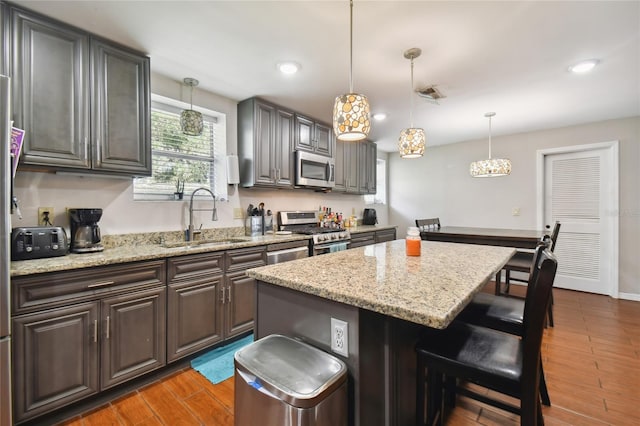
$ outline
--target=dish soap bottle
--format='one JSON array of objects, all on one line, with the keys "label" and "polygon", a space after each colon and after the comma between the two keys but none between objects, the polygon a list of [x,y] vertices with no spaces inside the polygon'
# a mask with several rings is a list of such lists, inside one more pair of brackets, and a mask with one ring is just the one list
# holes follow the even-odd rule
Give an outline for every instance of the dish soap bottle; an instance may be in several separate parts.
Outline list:
[{"label": "dish soap bottle", "polygon": [[409,227],[407,231],[406,242],[406,256],[420,256],[421,252],[421,239],[419,229],[416,227]]}]

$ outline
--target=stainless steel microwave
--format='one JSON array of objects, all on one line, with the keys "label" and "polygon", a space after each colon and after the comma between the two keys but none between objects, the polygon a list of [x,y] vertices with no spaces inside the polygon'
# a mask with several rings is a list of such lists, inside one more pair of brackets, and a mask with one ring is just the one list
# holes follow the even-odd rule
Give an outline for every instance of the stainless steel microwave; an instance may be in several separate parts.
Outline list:
[{"label": "stainless steel microwave", "polygon": [[295,185],[300,186],[323,188],[333,188],[335,185],[335,162],[333,158],[326,157],[304,151],[295,151],[296,165],[295,170],[296,174]]}]

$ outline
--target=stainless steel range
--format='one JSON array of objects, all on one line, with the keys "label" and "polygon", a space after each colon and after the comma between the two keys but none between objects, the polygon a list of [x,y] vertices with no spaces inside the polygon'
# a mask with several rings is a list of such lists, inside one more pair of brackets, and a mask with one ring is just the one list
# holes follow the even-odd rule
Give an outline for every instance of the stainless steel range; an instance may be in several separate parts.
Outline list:
[{"label": "stainless steel range", "polygon": [[343,228],[337,227],[322,227],[318,226],[319,222],[318,212],[314,211],[280,211],[278,214],[278,231],[290,231],[293,233],[312,235],[312,251],[313,255],[318,255],[346,249],[350,243],[350,232]]}]

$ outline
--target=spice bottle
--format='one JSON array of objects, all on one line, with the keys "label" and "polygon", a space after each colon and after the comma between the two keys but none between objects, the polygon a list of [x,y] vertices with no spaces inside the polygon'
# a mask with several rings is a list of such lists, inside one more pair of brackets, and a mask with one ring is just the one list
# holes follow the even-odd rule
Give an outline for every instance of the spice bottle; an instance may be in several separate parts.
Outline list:
[{"label": "spice bottle", "polygon": [[406,242],[406,256],[420,256],[421,248],[421,239],[419,229],[416,227],[409,227],[407,231]]}]

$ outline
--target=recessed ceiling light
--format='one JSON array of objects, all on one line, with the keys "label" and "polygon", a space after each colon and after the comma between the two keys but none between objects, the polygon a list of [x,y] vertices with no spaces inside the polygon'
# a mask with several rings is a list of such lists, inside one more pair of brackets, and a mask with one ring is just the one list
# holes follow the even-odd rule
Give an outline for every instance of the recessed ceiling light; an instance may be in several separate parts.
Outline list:
[{"label": "recessed ceiling light", "polygon": [[377,113],[373,114],[373,119],[377,121],[381,121],[385,119],[386,119],[387,116],[386,113],[379,112],[381,113]]},{"label": "recessed ceiling light", "polygon": [[286,62],[282,62],[277,64],[278,69],[284,74],[285,74],[289,75],[294,74],[300,69],[300,65],[299,64],[295,62],[288,61]]},{"label": "recessed ceiling light", "polygon": [[600,61],[596,59],[591,59],[589,60],[585,60],[577,63],[569,67],[569,71],[580,74],[582,73],[586,73],[592,70]]}]

